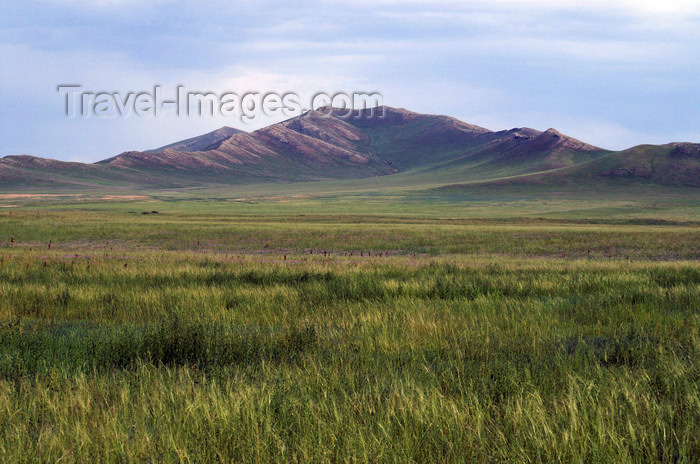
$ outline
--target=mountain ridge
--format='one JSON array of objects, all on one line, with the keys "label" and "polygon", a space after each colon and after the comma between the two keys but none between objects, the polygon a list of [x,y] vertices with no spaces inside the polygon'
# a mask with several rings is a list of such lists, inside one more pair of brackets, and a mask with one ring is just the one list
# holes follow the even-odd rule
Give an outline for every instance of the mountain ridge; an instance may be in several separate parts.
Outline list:
[{"label": "mountain ridge", "polygon": [[516,178],[507,182],[550,182],[557,184],[571,182],[576,176],[597,182],[642,181],[665,185],[700,186],[700,144],[678,142],[654,146],[643,145],[620,151],[605,150],[561,133],[553,128],[542,131],[525,127],[494,131],[447,116],[422,114],[403,109],[384,106],[366,110],[345,111],[327,106],[251,132],[226,127],[150,150],[125,152],[91,164],[66,162],[24,155],[8,156],[0,159],[0,180],[5,186],[26,187],[40,185],[85,188],[104,186],[137,186],[151,188],[164,188],[273,182],[291,182],[417,174],[444,179],[445,185],[459,188],[453,179],[463,179],[465,183],[502,183],[504,178]]}]

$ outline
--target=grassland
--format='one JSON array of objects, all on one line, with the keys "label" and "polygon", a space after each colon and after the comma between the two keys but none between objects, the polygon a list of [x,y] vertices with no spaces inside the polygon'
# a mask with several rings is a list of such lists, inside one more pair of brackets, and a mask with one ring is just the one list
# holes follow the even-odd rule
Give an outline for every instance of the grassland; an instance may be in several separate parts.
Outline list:
[{"label": "grassland", "polygon": [[601,202],[502,200],[464,202],[464,198],[380,196],[309,198],[296,191],[294,197],[226,200],[211,193],[197,201],[163,197],[129,202],[29,199],[0,213],[0,462],[284,462],[542,462],[694,462],[700,454],[700,233],[694,202],[649,200],[635,210],[623,207],[629,198],[609,198]]}]

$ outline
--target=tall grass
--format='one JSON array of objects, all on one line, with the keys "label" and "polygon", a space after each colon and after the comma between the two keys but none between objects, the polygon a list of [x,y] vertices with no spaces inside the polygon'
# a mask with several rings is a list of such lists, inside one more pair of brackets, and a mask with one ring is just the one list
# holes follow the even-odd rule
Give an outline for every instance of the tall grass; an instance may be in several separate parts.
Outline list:
[{"label": "tall grass", "polygon": [[[414,249],[397,250],[388,257],[346,255],[335,250],[329,257],[293,246],[291,251],[254,250],[190,249],[168,237],[161,247],[142,241],[118,243],[106,223],[108,245],[100,240],[76,244],[53,239],[51,251],[26,242],[3,247],[0,279],[0,461],[137,462],[213,461],[218,462],[485,462],[694,462],[700,453],[700,263],[696,260],[671,260],[661,252],[646,260],[634,239],[624,243],[632,256],[527,256],[498,252],[499,244],[472,254],[413,255]],[[664,231],[689,256],[696,251],[693,228]],[[529,249],[577,241],[579,236],[566,226]],[[525,227],[479,226],[488,237],[521,233]],[[621,233],[616,226],[596,226],[595,233],[602,241]],[[328,224],[328,236],[341,236],[346,226]],[[202,243],[216,240],[207,234],[197,237]]]}]

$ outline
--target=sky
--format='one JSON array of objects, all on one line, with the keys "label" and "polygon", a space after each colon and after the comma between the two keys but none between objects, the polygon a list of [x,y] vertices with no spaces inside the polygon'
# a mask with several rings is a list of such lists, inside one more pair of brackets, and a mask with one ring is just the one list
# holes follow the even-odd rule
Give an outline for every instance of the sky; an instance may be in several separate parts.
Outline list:
[{"label": "sky", "polygon": [[121,93],[149,91],[159,84],[168,97],[180,84],[191,90],[238,93],[294,92],[306,98],[317,92],[379,92],[384,104],[423,113],[444,114],[494,130],[525,126],[543,130],[551,127],[592,144],[615,150],[645,143],[700,142],[700,1],[636,1],[500,0],[452,1],[442,0],[276,1],[256,0],[191,2],[162,0],[3,0],[0,4],[0,156],[26,154],[70,161],[94,162],[128,150],[147,150],[227,125],[250,131],[286,118],[257,118],[247,125],[238,118],[182,116],[168,111],[156,116],[66,117],[65,97],[56,90],[59,84],[77,84],[90,91]]}]

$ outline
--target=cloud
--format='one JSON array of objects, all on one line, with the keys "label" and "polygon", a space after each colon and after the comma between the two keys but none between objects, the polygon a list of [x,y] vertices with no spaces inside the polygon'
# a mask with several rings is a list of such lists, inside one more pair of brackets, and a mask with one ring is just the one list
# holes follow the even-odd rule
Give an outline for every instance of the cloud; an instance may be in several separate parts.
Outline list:
[{"label": "cloud", "polygon": [[414,6],[439,9],[467,9],[480,8],[518,10],[528,9],[565,10],[616,12],[625,12],[631,14],[646,14],[650,15],[663,14],[700,14],[700,6],[695,0],[668,0],[661,2],[653,0],[590,0],[583,2],[576,0],[473,0],[468,3],[458,0],[360,0],[359,3],[379,5],[388,5],[396,7]]},{"label": "cloud", "polygon": [[210,2],[111,0],[45,0],[31,4],[17,0],[5,0],[0,6],[0,120],[5,135],[0,141],[0,155],[21,152],[96,160],[126,149],[148,148],[207,131],[231,121],[215,119],[146,119],[67,121],[60,114],[62,100],[55,87],[61,83],[78,83],[90,89],[127,92],[150,89],[155,83],[169,88],[181,83],[192,89],[214,90],[294,91],[306,95],[319,91],[353,90],[382,92],[387,104],[427,112],[449,114],[496,130],[517,125],[556,126],[597,145],[612,146],[695,135],[700,124],[697,76],[700,71],[700,3],[693,1],[617,1],[529,0],[421,1],[361,0],[350,3],[337,0],[274,2],[270,0],[233,2],[216,0]]}]

